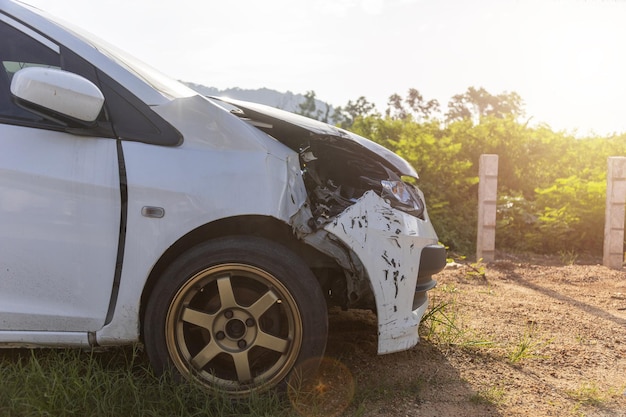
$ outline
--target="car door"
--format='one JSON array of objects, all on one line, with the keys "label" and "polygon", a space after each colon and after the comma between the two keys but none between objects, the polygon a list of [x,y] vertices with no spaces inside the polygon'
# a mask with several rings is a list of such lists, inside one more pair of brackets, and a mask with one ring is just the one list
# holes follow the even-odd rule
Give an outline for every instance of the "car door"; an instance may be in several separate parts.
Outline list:
[{"label": "car door", "polygon": [[117,145],[114,139],[66,133],[61,125],[17,106],[10,97],[10,81],[15,71],[28,66],[63,67],[59,46],[32,30],[0,14],[0,129],[0,331],[60,331],[82,332],[99,330],[103,325],[109,308],[115,272],[120,228],[121,205]]}]

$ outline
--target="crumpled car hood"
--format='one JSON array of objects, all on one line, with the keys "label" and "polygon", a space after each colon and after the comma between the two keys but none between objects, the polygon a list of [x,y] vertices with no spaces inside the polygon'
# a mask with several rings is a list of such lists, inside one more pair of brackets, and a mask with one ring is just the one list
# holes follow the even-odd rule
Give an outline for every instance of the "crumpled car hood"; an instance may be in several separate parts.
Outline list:
[{"label": "crumpled car hood", "polygon": [[332,142],[357,153],[362,153],[379,161],[390,170],[399,176],[406,176],[418,178],[418,174],[412,166],[405,160],[384,147],[370,140],[348,131],[316,120],[265,105],[220,97],[212,97],[210,98],[226,104],[226,108],[233,114],[248,121],[278,140],[293,149],[298,151],[307,146],[307,141],[321,141]]}]

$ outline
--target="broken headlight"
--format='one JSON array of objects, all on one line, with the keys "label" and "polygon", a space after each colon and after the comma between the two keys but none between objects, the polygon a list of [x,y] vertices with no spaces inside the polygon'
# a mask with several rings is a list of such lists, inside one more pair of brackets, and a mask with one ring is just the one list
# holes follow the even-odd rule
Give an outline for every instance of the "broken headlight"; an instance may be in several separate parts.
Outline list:
[{"label": "broken headlight", "polygon": [[414,187],[402,181],[392,180],[381,180],[382,190],[382,197],[388,200],[391,206],[419,218],[423,218],[424,204],[417,191]]}]

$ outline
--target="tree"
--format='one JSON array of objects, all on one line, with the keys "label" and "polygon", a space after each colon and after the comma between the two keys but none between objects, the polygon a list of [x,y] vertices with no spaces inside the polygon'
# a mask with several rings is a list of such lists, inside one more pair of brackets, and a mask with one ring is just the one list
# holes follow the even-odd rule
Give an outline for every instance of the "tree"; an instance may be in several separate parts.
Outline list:
[{"label": "tree", "polygon": [[389,97],[388,106],[386,112],[386,116],[396,119],[404,119],[410,116],[416,121],[420,122],[431,119],[432,114],[439,111],[439,102],[435,99],[425,101],[422,95],[417,89],[411,88],[408,92],[407,97],[403,100],[401,96],[397,94],[394,94]]},{"label": "tree", "polygon": [[[406,99],[397,94],[390,96],[385,118],[377,113],[373,104],[362,97],[338,109],[333,119],[358,134],[371,139],[405,158],[420,174],[418,184],[426,196],[428,211],[441,241],[453,252],[468,254],[474,253],[476,213],[478,161],[481,153],[499,154],[497,225],[497,248],[556,254],[562,251],[597,254],[601,252],[606,184],[606,161],[609,156],[626,154],[626,134],[603,137],[578,138],[563,132],[554,132],[547,125],[531,126],[518,120],[523,113],[521,98],[515,93],[490,94],[483,88],[469,88],[466,92],[452,97],[447,115],[448,122],[443,124],[433,116],[437,111],[436,100],[426,101],[416,89],[410,89]],[[303,104],[301,111],[318,111]],[[307,98],[311,100],[315,97],[310,91]]]},{"label": "tree", "polygon": [[514,92],[504,92],[498,95],[493,95],[483,88],[477,89],[473,87],[469,87],[465,93],[454,95],[448,104],[448,111],[445,116],[447,122],[469,119],[478,124],[481,118],[487,116],[493,116],[497,118],[504,118],[508,116],[515,118],[524,115],[523,106],[523,102],[520,96]]},{"label": "tree", "polygon": [[360,117],[363,118],[369,116],[380,116],[375,110],[375,105],[367,100],[363,95],[354,102],[350,101],[349,100],[345,107],[339,107],[336,113],[339,117],[334,120],[338,121],[340,126],[347,129],[353,125],[356,119]]},{"label": "tree", "polygon": [[416,115],[418,115],[418,121],[422,119],[426,120],[430,118],[432,113],[439,111],[439,103],[436,99],[432,99],[426,102],[423,97],[418,90],[411,88],[405,101]]},{"label": "tree", "polygon": [[385,113],[387,117],[390,117],[394,119],[399,119],[404,120],[408,116],[408,112],[404,107],[402,102],[402,98],[399,94],[395,93],[390,96],[387,104],[388,106]]},{"label": "tree", "polygon": [[329,121],[330,106],[326,104],[325,107],[325,111],[317,108],[316,101],[316,94],[312,89],[304,94],[305,100],[298,104],[298,109],[295,113],[303,116],[318,120],[325,122]]}]

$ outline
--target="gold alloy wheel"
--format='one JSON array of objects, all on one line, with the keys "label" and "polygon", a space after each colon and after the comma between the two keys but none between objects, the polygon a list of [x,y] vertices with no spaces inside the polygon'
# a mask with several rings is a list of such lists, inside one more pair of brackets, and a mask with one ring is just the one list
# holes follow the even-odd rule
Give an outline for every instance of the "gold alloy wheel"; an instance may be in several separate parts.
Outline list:
[{"label": "gold alloy wheel", "polygon": [[260,392],[277,385],[292,370],[301,349],[303,330],[302,319],[296,302],[280,280],[264,270],[246,264],[230,263],[209,267],[196,274],[181,287],[172,299],[166,316],[165,329],[166,343],[172,361],[182,375],[191,375],[210,388],[238,396],[248,395],[251,391]]}]

